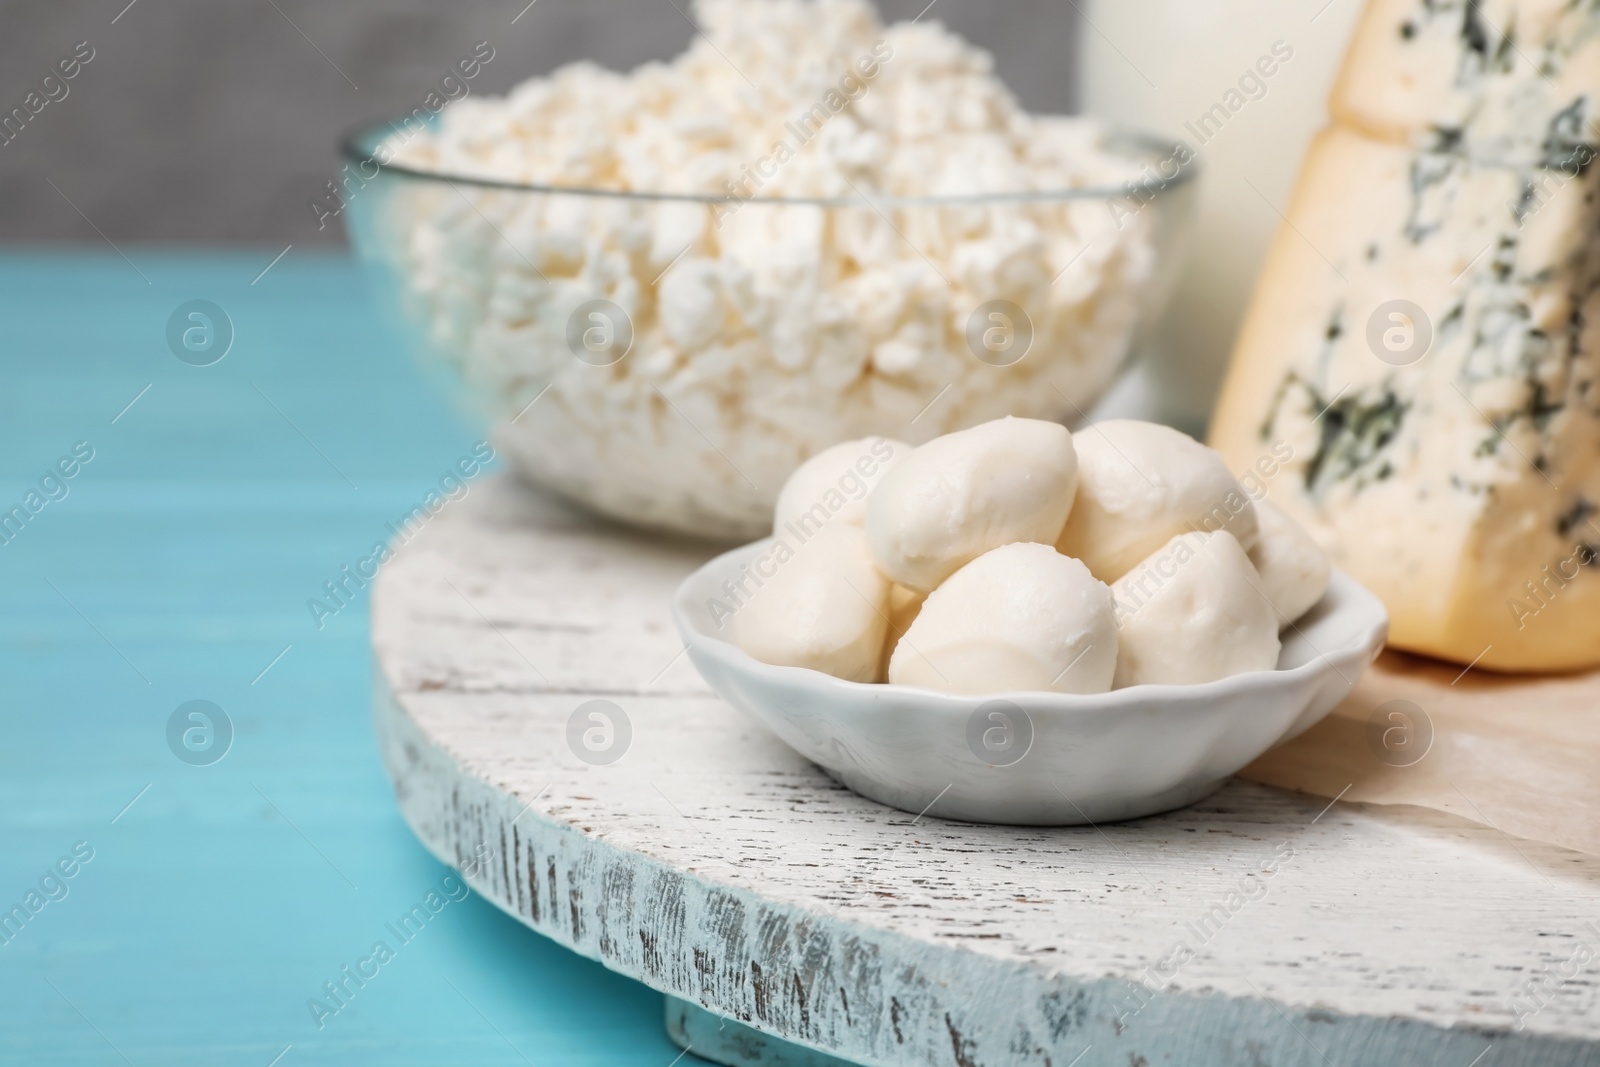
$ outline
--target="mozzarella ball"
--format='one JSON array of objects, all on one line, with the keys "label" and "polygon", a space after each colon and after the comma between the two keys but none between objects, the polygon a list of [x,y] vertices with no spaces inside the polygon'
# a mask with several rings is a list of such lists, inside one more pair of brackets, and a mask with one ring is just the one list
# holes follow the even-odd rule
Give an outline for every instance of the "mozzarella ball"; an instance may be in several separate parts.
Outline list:
[{"label": "mozzarella ball", "polygon": [[1248,551],[1258,540],[1257,518],[1251,500],[1218,453],[1177,430],[1157,424],[1132,420],[1112,420],[1092,425],[1074,436],[1079,458],[1078,494],[1072,513],[1056,544],[1061,552],[1083,560],[1099,580],[1115,582],[1176,535],[1190,531],[1227,530]]},{"label": "mozzarella ball", "polygon": [[1262,499],[1255,504],[1261,532],[1258,541],[1248,556],[1261,577],[1260,588],[1277,613],[1280,626],[1285,626],[1302,616],[1322,598],[1330,583],[1331,566],[1326,554],[1306,530],[1270,501]]},{"label": "mozzarella ball", "polygon": [[1259,577],[1236,537],[1225,531],[1188,533],[1177,536],[1112,585],[1120,643],[1115,675],[1116,688],[1142,684],[1199,684],[1246,672],[1275,669],[1280,649],[1276,612],[1258,587]]},{"label": "mozzarella ball", "polygon": [[989,550],[1017,542],[1054,543],[1072,509],[1077,485],[1077,461],[1072,436],[1061,424],[1009,417],[943,436],[915,449],[880,482],[868,500],[866,527],[873,557],[880,570],[895,581],[918,590],[931,591],[960,568]]},{"label": "mozzarella ball", "polygon": [[869,437],[832,446],[811,457],[790,476],[779,493],[775,510],[774,533],[781,537],[791,525],[796,536],[802,536],[833,520],[861,527],[865,522],[868,495],[880,479],[912,451],[911,445],[880,437]]},{"label": "mozzarella ball", "polygon": [[915,620],[926,601],[928,593],[897,584],[891,586],[889,602],[889,627],[892,632],[891,637],[904,634]]},{"label": "mozzarella ball", "polygon": [[918,616],[929,594],[898,584],[892,584],[889,596],[888,621],[884,651],[884,667],[883,676],[887,677],[887,664],[896,646]]},{"label": "mozzarella ball", "polygon": [[1015,543],[988,552],[967,564],[931,593],[890,659],[888,676],[891,683],[962,694],[1050,691],[1065,693],[1100,693],[1112,685],[1118,648],[1113,599],[1110,590],[1079,561],[1063,556],[1047,544]]},{"label": "mozzarella ball", "polygon": [[830,523],[796,548],[780,539],[750,565],[748,586],[756,586],[750,597],[734,607],[730,622],[732,642],[757,660],[768,664],[809,668],[850,681],[874,682],[880,679],[890,585],[871,563],[863,530],[843,523]]}]

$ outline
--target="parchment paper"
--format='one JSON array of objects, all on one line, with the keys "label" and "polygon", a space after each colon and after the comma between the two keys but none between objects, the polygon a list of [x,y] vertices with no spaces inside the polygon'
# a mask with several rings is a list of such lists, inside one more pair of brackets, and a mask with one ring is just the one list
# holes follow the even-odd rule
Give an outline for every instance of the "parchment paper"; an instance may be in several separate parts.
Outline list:
[{"label": "parchment paper", "polygon": [[1600,672],[1569,676],[1504,676],[1386,650],[1339,709],[1298,738],[1265,754],[1240,773],[1249,780],[1346,801],[1416,805],[1441,810],[1490,826],[1506,834],[1600,855]]}]

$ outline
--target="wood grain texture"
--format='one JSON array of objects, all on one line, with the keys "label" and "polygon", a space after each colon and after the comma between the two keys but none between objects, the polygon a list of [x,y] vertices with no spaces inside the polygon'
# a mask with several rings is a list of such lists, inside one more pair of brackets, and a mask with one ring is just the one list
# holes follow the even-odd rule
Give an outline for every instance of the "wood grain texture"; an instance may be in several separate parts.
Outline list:
[{"label": "wood grain texture", "polygon": [[[1600,1064],[1600,861],[1433,811],[1333,804],[1238,781],[1194,808],[1129,824],[1069,829],[992,828],[940,821],[937,803],[920,819],[856,798],[708,692],[684,657],[666,611],[670,589],[712,550],[609,528],[496,480],[437,518],[382,571],[372,604],[379,736],[404,814],[428,847],[457,866],[487,855],[473,881],[481,893],[544,934],[661,990],[781,1037],[865,1063],[978,1065],[1209,1064]],[[567,721],[579,704],[598,695],[621,706],[633,728],[628,753],[612,766],[588,766],[567,746]]]}]

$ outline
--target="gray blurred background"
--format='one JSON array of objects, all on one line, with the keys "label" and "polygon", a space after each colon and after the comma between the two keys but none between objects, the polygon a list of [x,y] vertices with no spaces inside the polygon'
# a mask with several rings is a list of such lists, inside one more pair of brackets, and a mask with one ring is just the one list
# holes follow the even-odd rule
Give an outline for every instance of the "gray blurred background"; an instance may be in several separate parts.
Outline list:
[{"label": "gray blurred background", "polygon": [[[693,31],[685,16],[690,0],[535,0],[401,0],[104,0],[0,0],[0,114],[10,114],[81,41],[95,50],[60,101],[48,103],[0,152],[0,243],[101,242],[101,235],[119,242],[342,244],[342,226],[319,231],[307,203],[335,171],[335,141],[355,125],[408,113],[478,41],[488,41],[497,54],[471,86],[473,94],[502,93],[518,81],[583,57],[620,70],[683,50]],[[937,0],[924,18],[941,21],[995,54],[999,71],[1030,110],[1072,112],[1079,15],[1071,0]],[[887,20],[914,17],[927,0],[879,0]]]}]

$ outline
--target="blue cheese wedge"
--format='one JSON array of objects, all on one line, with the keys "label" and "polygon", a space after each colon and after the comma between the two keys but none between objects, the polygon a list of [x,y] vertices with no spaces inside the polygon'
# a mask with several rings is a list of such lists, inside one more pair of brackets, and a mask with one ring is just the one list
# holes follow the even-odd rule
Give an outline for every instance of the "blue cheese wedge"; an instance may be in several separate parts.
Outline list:
[{"label": "blue cheese wedge", "polygon": [[1593,146],[1600,96],[1600,6],[1592,0],[1371,0],[1354,37],[1329,105],[1337,123],[1375,138],[1408,143],[1438,151],[1509,163],[1546,160],[1553,167]]},{"label": "blue cheese wedge", "polygon": [[[1600,665],[1600,296],[1600,166],[1562,164],[1531,152],[1520,160],[1473,159],[1457,144],[1442,152],[1413,140],[1388,142],[1337,124],[1315,141],[1243,328],[1212,430],[1212,443],[1240,470],[1267,453],[1293,453],[1270,489],[1271,499],[1310,530],[1336,562],[1383,598],[1392,615],[1391,644],[1404,649],[1501,670],[1565,670]],[[1378,1],[1375,11],[1452,7]],[[1526,9],[1596,7],[1583,4],[1523,4]],[[1432,98],[1448,99],[1456,83],[1445,79]],[[1345,105],[1359,99],[1346,76]],[[1410,121],[1397,103],[1387,113]]]}]

